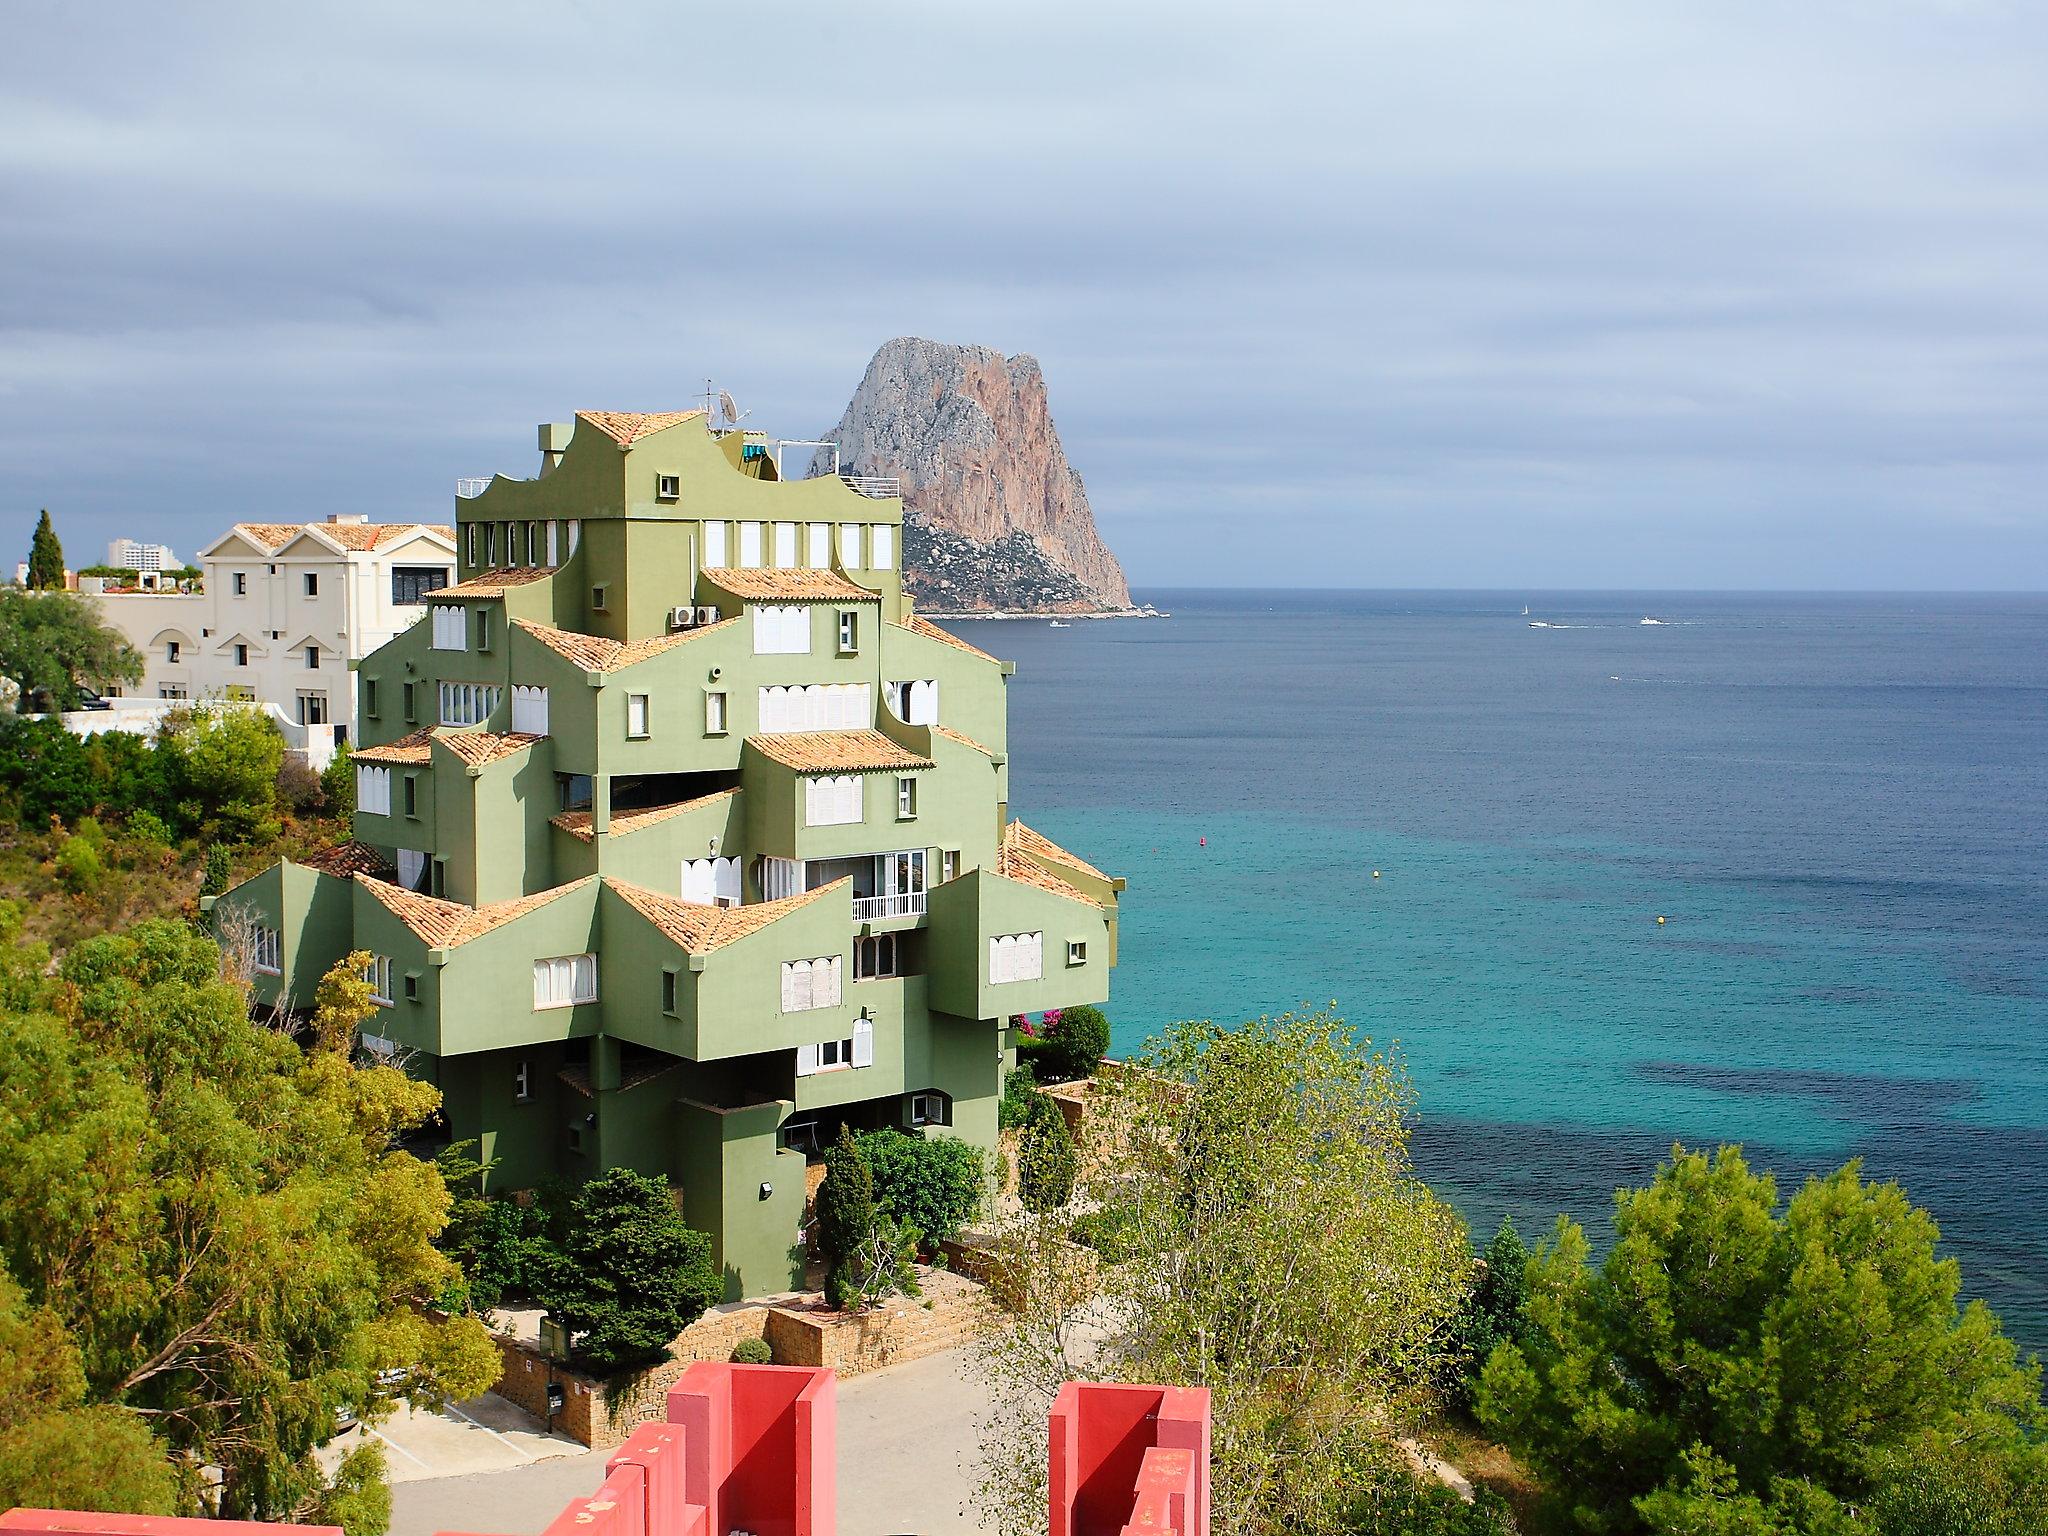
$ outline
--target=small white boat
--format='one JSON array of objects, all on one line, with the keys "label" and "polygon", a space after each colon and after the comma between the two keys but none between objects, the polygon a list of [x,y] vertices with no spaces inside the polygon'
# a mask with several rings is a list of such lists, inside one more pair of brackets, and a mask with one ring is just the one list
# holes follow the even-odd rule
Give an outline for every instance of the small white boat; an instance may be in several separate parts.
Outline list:
[{"label": "small white boat", "polygon": [[1663,626],[1665,621],[1652,617],[1646,616],[1639,621],[1639,625],[1648,626]]},{"label": "small white boat", "polygon": [[1062,628],[1073,627],[1064,621],[1055,620],[1051,620],[1049,626],[1051,628]]}]

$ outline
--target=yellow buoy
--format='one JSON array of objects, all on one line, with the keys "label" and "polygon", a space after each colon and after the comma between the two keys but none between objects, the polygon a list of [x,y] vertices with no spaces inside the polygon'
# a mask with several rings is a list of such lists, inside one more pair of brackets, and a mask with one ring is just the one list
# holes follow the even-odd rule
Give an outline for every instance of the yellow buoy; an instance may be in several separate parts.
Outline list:
[{"label": "yellow buoy", "polygon": [[1372,878],[1377,879],[1381,878],[1381,872],[1376,869],[1372,871]]},{"label": "yellow buoy", "polygon": [[1666,917],[1660,913],[1656,918],[1656,922],[1660,925],[1666,924]]}]

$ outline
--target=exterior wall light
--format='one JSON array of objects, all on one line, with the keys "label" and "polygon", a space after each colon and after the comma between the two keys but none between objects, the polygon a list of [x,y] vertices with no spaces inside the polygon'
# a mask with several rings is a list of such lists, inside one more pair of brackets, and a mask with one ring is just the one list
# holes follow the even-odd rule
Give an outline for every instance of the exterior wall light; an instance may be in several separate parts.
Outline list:
[{"label": "exterior wall light", "polygon": [[758,1198],[764,1201],[770,1199],[774,1193],[772,1183],[763,1182],[759,1185]]}]

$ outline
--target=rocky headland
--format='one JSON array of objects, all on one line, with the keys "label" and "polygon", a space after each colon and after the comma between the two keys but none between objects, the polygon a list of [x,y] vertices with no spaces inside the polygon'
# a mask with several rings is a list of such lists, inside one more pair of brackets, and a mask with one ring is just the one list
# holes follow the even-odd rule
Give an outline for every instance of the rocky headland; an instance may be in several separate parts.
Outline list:
[{"label": "rocky headland", "polygon": [[[899,336],[878,349],[838,424],[822,436],[839,444],[842,473],[899,477],[905,503],[904,564],[906,586],[924,610],[954,613],[1086,613],[1130,610],[1130,591],[1119,563],[1100,538],[1082,481],[1066,457],[1053,423],[1040,364],[1026,353],[1007,358],[994,349]],[[810,473],[830,472],[830,456],[819,454]]]}]

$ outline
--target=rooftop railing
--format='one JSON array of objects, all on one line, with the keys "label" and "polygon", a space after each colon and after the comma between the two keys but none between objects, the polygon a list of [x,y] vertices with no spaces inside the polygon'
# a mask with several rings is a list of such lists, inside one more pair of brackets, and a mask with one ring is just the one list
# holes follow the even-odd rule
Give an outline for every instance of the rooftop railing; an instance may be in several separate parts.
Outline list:
[{"label": "rooftop railing", "polygon": [[901,478],[897,476],[854,475],[842,473],[839,477],[850,488],[860,495],[874,499],[902,496]]},{"label": "rooftop railing", "polygon": [[455,493],[458,498],[467,499],[479,496],[488,488],[492,477],[462,477],[455,481]]}]

